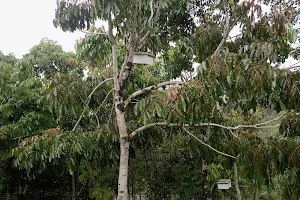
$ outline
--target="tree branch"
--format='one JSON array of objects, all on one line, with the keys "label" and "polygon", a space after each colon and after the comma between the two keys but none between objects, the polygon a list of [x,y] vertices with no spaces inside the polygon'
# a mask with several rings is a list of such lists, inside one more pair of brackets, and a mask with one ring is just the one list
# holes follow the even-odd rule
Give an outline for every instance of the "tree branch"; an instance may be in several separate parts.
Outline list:
[{"label": "tree branch", "polygon": [[158,126],[169,126],[171,125],[167,122],[156,122],[158,123],[153,123],[145,125],[141,127],[140,127],[134,131],[129,135],[130,139],[133,139],[136,135],[137,134],[142,131]]},{"label": "tree branch", "polygon": [[198,138],[185,128],[183,126],[183,130],[198,141],[199,142],[212,150],[224,156],[236,159],[236,157],[222,152],[216,149],[205,143]]},{"label": "tree branch", "polygon": [[[126,68],[129,59],[129,55],[128,56],[127,54],[122,65],[120,73],[123,77],[123,74],[125,70],[125,66]],[[130,53],[132,50],[132,45],[133,33],[131,30],[128,43],[128,50],[129,54],[130,54]],[[120,77],[120,82],[122,79],[122,77]]]},{"label": "tree branch", "polygon": [[283,114],[276,118],[272,119],[268,121],[257,124],[255,125],[260,126],[271,123],[272,122],[276,121],[285,116],[287,113]]},{"label": "tree branch", "polygon": [[89,106],[90,101],[92,96],[99,87],[106,82],[110,80],[113,80],[113,78],[110,78],[106,79],[97,85],[88,96],[86,100],[86,104],[84,109],[81,114],[78,120],[74,126],[72,130],[72,132],[75,131],[81,120],[84,114],[88,108]]},{"label": "tree branch", "polygon": [[[281,116],[274,119],[261,123],[253,125],[238,125],[233,127],[231,126],[225,126],[220,124],[214,123],[199,123],[192,126],[196,127],[207,126],[212,126],[222,128],[228,130],[235,130],[244,128],[248,128],[263,129],[277,128],[281,125],[279,124],[271,126],[261,126],[270,123],[277,120],[283,116]],[[153,123],[145,125],[139,128],[134,131],[129,135],[130,139],[132,139],[140,132],[150,128],[158,126],[162,126],[175,127],[175,126],[180,127],[180,126],[185,127],[191,127],[190,125],[186,124],[180,124],[164,122],[155,122],[157,123]],[[237,137],[236,135],[233,136]]]},{"label": "tree branch", "polygon": [[223,37],[220,43],[217,48],[213,54],[213,56],[217,56],[220,53],[221,49],[223,46],[233,26],[230,26],[230,16],[228,13],[227,15],[225,29],[223,35]]},{"label": "tree branch", "polygon": [[97,33],[85,31],[84,30],[80,30],[82,33],[94,35],[106,35],[108,34],[104,32],[100,33],[95,32]]},{"label": "tree branch", "polygon": [[122,66],[120,75],[119,80],[120,88],[122,91],[125,87],[125,83],[129,76],[132,69],[133,64],[133,60],[134,52],[132,47],[131,45],[129,49],[129,53],[128,57],[125,58],[123,66]]},{"label": "tree branch", "polygon": [[290,70],[299,68],[300,70],[300,65],[296,66],[294,66],[286,68],[283,69],[287,70]]},{"label": "tree branch", "polygon": [[108,38],[110,42],[112,45],[115,44],[116,44],[116,42],[115,38],[113,34],[113,24],[111,16],[111,13],[109,13],[108,22]]},{"label": "tree branch", "polygon": [[158,84],[147,87],[143,89],[141,89],[137,91],[132,94],[126,99],[124,103],[124,104],[125,109],[132,100],[134,98],[140,95],[148,93],[159,88],[164,87],[170,85],[181,85],[185,84],[185,82],[179,81],[166,81],[168,82],[163,82]]},{"label": "tree branch", "polygon": [[105,98],[98,108],[93,112],[96,114],[104,104],[108,97],[111,92],[115,90],[113,89],[111,89],[107,94]]}]

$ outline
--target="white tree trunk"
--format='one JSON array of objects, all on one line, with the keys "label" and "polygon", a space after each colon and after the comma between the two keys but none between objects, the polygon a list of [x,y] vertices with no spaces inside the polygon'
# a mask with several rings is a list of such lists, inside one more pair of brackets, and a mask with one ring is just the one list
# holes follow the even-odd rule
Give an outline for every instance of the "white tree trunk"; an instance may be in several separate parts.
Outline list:
[{"label": "white tree trunk", "polygon": [[114,70],[114,87],[115,93],[114,98],[115,104],[115,108],[117,123],[119,135],[120,147],[120,159],[119,168],[118,191],[118,195],[117,200],[128,200],[129,198],[128,187],[128,173],[129,155],[129,151],[130,143],[128,138],[127,127],[125,119],[124,108],[123,100],[120,94],[121,90],[120,89],[119,77],[118,72],[117,47],[116,43],[112,43],[113,64]]},{"label": "white tree trunk", "polygon": [[117,120],[120,137],[120,157],[119,170],[118,189],[118,195],[117,199],[120,200],[127,200],[129,199],[128,186],[128,172],[129,156],[129,152],[130,142],[128,141],[127,132],[124,113],[121,113],[120,111],[116,106]]}]

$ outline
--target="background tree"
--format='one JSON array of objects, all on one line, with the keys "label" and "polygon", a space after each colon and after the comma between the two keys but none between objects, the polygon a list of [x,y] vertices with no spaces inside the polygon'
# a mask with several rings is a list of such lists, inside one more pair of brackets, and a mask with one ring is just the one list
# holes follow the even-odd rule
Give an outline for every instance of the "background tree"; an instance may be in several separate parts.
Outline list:
[{"label": "background tree", "polygon": [[21,63],[25,65],[31,65],[34,69],[38,76],[43,76],[47,78],[54,77],[54,74],[58,72],[61,73],[66,73],[71,70],[76,69],[80,70],[80,65],[76,59],[74,53],[68,53],[64,52],[61,46],[56,42],[46,38],[45,38],[40,41],[40,43],[29,50],[31,51],[23,57]]}]

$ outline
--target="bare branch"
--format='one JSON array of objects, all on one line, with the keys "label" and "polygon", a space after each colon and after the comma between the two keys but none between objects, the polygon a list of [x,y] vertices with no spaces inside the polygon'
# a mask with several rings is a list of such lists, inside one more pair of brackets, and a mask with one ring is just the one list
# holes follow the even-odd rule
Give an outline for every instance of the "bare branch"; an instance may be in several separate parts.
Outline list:
[{"label": "bare branch", "polygon": [[108,35],[108,34],[104,32],[100,33],[95,32],[97,33],[92,32],[88,32],[88,31],[81,30],[82,33],[93,35]]},{"label": "bare branch", "polygon": [[96,113],[93,113],[96,119],[97,123],[97,128],[100,127],[100,123],[99,118]]},{"label": "bare branch", "polygon": [[239,34],[238,34],[234,36],[229,37],[228,39],[231,40],[237,37],[242,36],[242,33],[241,33]]},{"label": "bare branch", "polygon": [[125,68],[127,65],[129,58],[129,56],[132,50],[132,45],[133,33],[131,32],[129,37],[128,46],[129,55],[126,55],[126,56],[123,63],[121,68],[120,75],[121,75],[120,80],[122,80],[123,74],[125,70]]},{"label": "bare branch", "polygon": [[96,109],[94,113],[96,114],[104,104],[108,97],[111,92],[115,90],[113,89],[111,89],[107,94],[105,98],[98,108]]},{"label": "bare branch", "polygon": [[291,66],[293,67],[283,68],[286,70],[299,69],[300,69],[300,65],[296,66]]},{"label": "bare branch", "polygon": [[224,29],[223,37],[220,43],[214,53],[213,56],[217,56],[220,53],[221,49],[223,46],[230,32],[233,27],[234,26],[230,26],[230,16],[228,13],[226,20],[225,31]]},{"label": "bare branch", "polygon": [[109,13],[108,22],[108,38],[110,42],[112,45],[115,44],[116,44],[116,42],[115,38],[113,34],[113,24],[112,20],[111,13]]},{"label": "bare branch", "polygon": [[110,121],[111,121],[114,109],[115,103],[115,101],[113,101],[113,103],[109,117],[107,124],[109,125]]},{"label": "bare branch", "polygon": [[151,22],[154,15],[153,2],[153,0],[150,0],[150,6],[151,14],[148,20],[149,27],[150,25],[151,27]]},{"label": "bare branch", "polygon": [[279,116],[276,118],[272,119],[268,121],[257,124],[255,125],[260,126],[271,123],[272,122],[276,121],[285,116],[287,113],[286,113],[284,114],[283,114]]},{"label": "bare branch", "polygon": [[113,78],[109,78],[107,79],[106,79],[97,85],[92,91],[89,95],[86,100],[86,104],[78,120],[74,126],[72,130],[72,132],[75,131],[81,120],[84,114],[87,110],[89,106],[90,101],[92,96],[99,87],[106,82],[110,80],[113,80]]},{"label": "bare branch", "polygon": [[150,36],[151,32],[149,29],[144,36],[142,38],[139,43],[138,50],[142,49],[145,43],[149,36]]},{"label": "bare branch", "polygon": [[108,81],[113,80],[113,78],[108,78],[106,79],[97,85],[89,95],[87,99],[88,101],[89,102],[92,96],[98,88]]},{"label": "bare branch", "polygon": [[129,53],[128,57],[125,58],[123,66],[122,66],[120,75],[119,80],[120,88],[122,91],[125,87],[125,83],[129,76],[132,69],[133,64],[133,60],[134,52],[132,47],[131,45],[129,49]]},{"label": "bare branch", "polygon": [[238,138],[238,136],[237,135],[233,133],[233,131],[231,129],[229,130],[232,135],[236,138]]},{"label": "bare branch", "polygon": [[137,91],[132,94],[126,99],[124,103],[124,107],[126,108],[128,104],[132,101],[132,99],[140,95],[148,93],[159,88],[164,87],[170,85],[181,85],[185,84],[185,82],[179,81],[166,81],[168,82],[163,82],[156,85],[153,85]]},{"label": "bare branch", "polygon": [[154,123],[148,124],[139,128],[134,131],[129,135],[132,140],[134,138],[136,134],[140,132],[148,129],[151,128],[158,126],[167,126],[171,125],[167,122],[156,122],[158,123]]},{"label": "bare branch", "polygon": [[[281,125],[279,124],[271,126],[261,126],[267,124],[279,119],[279,117],[276,118],[269,121],[253,125],[240,125],[232,127],[233,126],[225,126],[220,124],[214,123],[199,123],[192,126],[196,127],[207,126],[212,126],[222,128],[230,131],[245,128],[266,129],[277,128]],[[140,132],[147,129],[158,126],[162,126],[175,127],[175,126],[180,127],[180,126],[185,127],[191,127],[190,125],[186,124],[180,124],[164,122],[156,122],[158,123],[154,123],[148,124],[137,129],[130,134],[130,138],[132,139]],[[233,136],[237,137],[236,135]]]},{"label": "bare branch", "polygon": [[202,141],[189,131],[185,128],[183,126],[183,130],[198,141],[199,142],[207,147],[220,154],[224,156],[236,159],[236,157],[222,152],[214,148],[207,144]]}]

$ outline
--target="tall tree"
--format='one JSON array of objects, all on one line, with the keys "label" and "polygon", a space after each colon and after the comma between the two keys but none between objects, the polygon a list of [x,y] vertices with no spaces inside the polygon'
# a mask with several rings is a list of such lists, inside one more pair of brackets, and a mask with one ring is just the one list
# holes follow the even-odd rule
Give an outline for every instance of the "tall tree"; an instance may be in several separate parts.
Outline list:
[{"label": "tall tree", "polygon": [[[290,51],[289,43],[292,39],[293,32],[285,13],[276,5],[271,4],[276,12],[269,14],[263,15],[260,6],[255,4],[255,1],[245,1],[241,2],[223,1],[166,1],[157,0],[145,1],[138,0],[122,1],[117,0],[111,1],[94,0],[90,1],[60,0],[58,4],[54,25],[60,27],[64,30],[74,31],[78,29],[89,29],[97,19],[104,20],[108,22],[108,29],[106,33],[96,32],[90,32],[95,35],[102,35],[110,42],[113,57],[109,61],[113,67],[114,95],[114,106],[119,135],[120,149],[120,156],[118,190],[118,199],[129,199],[128,188],[128,168],[130,143],[137,133],[147,129],[159,126],[208,126],[212,122],[222,122],[223,107],[228,104],[234,107],[239,107],[246,113],[251,109],[255,109],[258,102],[266,106],[270,102],[279,109],[280,104],[284,104],[289,108],[299,109],[299,96],[287,86],[283,88],[276,82],[283,81],[285,72],[273,71],[270,64],[284,61]],[[201,17],[201,24],[207,27],[221,29],[221,37],[217,30],[213,31],[220,41],[216,43],[211,36],[211,43],[204,56],[199,57],[199,62],[204,61],[200,67],[201,72],[196,82],[191,81],[187,84],[182,82],[165,80],[166,82],[159,83],[134,92],[125,100],[125,95],[130,92],[130,86],[133,81],[130,76],[133,70],[133,57],[135,52],[140,51],[158,52],[165,56],[166,61],[170,58],[170,41],[180,45],[181,36],[188,37],[195,33],[194,13]],[[166,98],[159,92],[153,94],[152,102],[158,102],[149,104],[151,97],[146,101],[140,100],[138,104],[136,114],[143,126],[128,134],[127,112],[132,100],[159,88],[171,85],[187,85],[180,88],[174,88],[166,91]],[[171,55],[175,55],[174,61],[181,64],[169,68],[168,73],[173,75],[168,78],[174,78],[192,62],[186,62],[193,58],[193,53],[188,53],[186,57],[180,56],[193,48],[178,48],[180,53]],[[240,44],[236,43],[235,51],[230,52],[222,51],[228,37],[229,33],[236,24],[240,24],[243,28],[242,40]],[[292,80],[291,84],[295,86],[299,76],[291,74]],[[120,53],[118,43],[127,51]],[[119,54],[123,54],[123,61],[120,65]],[[190,46],[190,43],[183,43],[182,47]],[[252,91],[245,89],[250,86],[252,87]],[[206,8],[205,12],[201,12],[202,7]],[[162,105],[169,109],[169,111],[164,110]],[[283,96],[282,89],[286,89]],[[278,100],[285,97],[286,100]],[[192,7],[194,12],[190,12]],[[256,34],[251,34],[255,30]],[[269,26],[270,22],[274,23]]]}]

